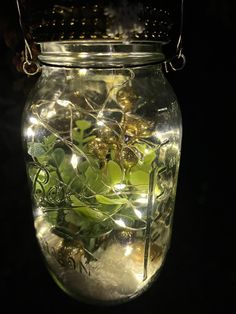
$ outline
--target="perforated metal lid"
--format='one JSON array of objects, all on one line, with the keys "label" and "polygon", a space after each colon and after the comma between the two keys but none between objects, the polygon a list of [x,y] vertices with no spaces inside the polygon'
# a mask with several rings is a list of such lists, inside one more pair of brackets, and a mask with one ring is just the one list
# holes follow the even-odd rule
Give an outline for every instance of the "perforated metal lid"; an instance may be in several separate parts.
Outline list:
[{"label": "perforated metal lid", "polygon": [[28,17],[28,22],[33,39],[37,42],[65,40],[112,40],[125,41],[142,40],[168,42],[171,40],[171,32],[173,24],[170,12],[164,8],[160,0],[155,2],[157,4],[152,4],[153,1],[135,1],[131,0],[109,1],[104,0],[102,1],[86,1],[59,0],[55,1],[48,1],[47,5],[43,5],[31,13]]}]

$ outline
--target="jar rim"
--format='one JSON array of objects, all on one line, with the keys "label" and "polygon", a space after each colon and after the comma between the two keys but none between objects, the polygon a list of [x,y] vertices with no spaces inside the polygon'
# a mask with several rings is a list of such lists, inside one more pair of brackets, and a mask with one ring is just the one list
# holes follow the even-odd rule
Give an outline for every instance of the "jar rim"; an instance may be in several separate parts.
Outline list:
[{"label": "jar rim", "polygon": [[119,66],[136,65],[154,63],[160,63],[165,60],[165,56],[162,50],[162,46],[167,43],[163,42],[151,41],[150,40],[144,41],[134,41],[128,42],[113,40],[106,41],[94,40],[87,40],[83,41],[79,40],[72,40],[68,41],[57,41],[39,42],[41,52],[39,56],[39,59],[42,63],[47,64],[61,66],[81,66],[85,67],[90,66],[97,66],[101,67],[114,66]]}]

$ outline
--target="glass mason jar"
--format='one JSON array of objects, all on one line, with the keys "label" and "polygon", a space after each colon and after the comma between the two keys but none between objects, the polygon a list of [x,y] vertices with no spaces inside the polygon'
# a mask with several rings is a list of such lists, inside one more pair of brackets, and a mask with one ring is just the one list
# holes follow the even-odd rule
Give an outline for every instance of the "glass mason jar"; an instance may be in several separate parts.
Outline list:
[{"label": "glass mason jar", "polygon": [[26,154],[27,170],[31,187],[36,234],[49,271],[59,286],[70,295],[77,299],[92,303],[113,304],[127,301],[143,292],[158,275],[164,262],[170,241],[180,155],[181,137],[181,116],[176,96],[162,71],[162,63],[165,59],[161,43],[147,42],[139,42],[124,44],[113,42],[106,43],[102,42],[92,43],[77,41],[45,42],[41,44],[42,74],[28,98],[23,119],[23,137]]}]

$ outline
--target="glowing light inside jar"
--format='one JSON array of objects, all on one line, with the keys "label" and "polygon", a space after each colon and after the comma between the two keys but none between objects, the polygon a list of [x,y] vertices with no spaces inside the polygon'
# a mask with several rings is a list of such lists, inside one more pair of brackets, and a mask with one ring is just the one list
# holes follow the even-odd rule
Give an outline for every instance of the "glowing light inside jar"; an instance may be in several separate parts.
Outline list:
[{"label": "glowing light inside jar", "polygon": [[104,120],[103,121],[104,116],[102,111],[100,111],[97,116],[97,125],[100,126],[104,126],[105,125]]},{"label": "glowing light inside jar", "polygon": [[146,147],[144,151],[145,155],[150,154],[151,150],[152,149],[148,149]]},{"label": "glowing light inside jar", "polygon": [[139,219],[143,218],[142,217],[142,214],[139,210],[135,208],[134,211],[134,212]]},{"label": "glowing light inside jar", "polygon": [[125,251],[124,255],[127,256],[128,256],[132,253],[133,249],[133,247],[132,247],[128,245],[128,246],[125,247]]},{"label": "glowing light inside jar", "polygon": [[35,133],[32,127],[28,127],[26,133],[26,134],[28,138],[30,137],[34,137]]},{"label": "glowing light inside jar", "polygon": [[120,183],[122,184],[118,184],[114,185],[114,188],[117,190],[123,190],[126,186],[127,185]]},{"label": "glowing light inside jar", "polygon": [[104,126],[105,124],[103,120],[99,120],[98,122],[97,120],[97,125],[100,126]]},{"label": "glowing light inside jar", "polygon": [[115,222],[115,223],[121,227],[124,227],[125,229],[126,225],[122,219],[118,219],[113,221]]},{"label": "glowing light inside jar", "polygon": [[86,52],[81,52],[79,55],[79,57],[84,58],[86,58],[90,55]]},{"label": "glowing light inside jar", "polygon": [[39,123],[37,119],[34,117],[30,117],[29,120],[33,125],[37,125]]},{"label": "glowing light inside jar", "polygon": [[37,207],[34,212],[34,216],[37,217],[38,216],[42,216],[43,214],[43,209],[41,207]]},{"label": "glowing light inside jar", "polygon": [[140,204],[147,204],[148,202],[148,198],[147,194],[140,194],[140,198],[136,199],[135,203],[136,202]]},{"label": "glowing light inside jar", "polygon": [[57,105],[58,104],[63,107],[67,107],[71,105],[71,102],[67,100],[62,100],[58,99],[57,101]]},{"label": "glowing light inside jar", "polygon": [[87,72],[87,69],[83,68],[84,69],[79,69],[79,75],[81,76],[85,76]]},{"label": "glowing light inside jar", "polygon": [[75,169],[76,169],[78,165],[79,159],[79,157],[75,154],[73,154],[71,158],[71,164],[74,170]]},{"label": "glowing light inside jar", "polygon": [[46,115],[46,118],[49,119],[56,115],[56,113],[55,109],[48,111]]},{"label": "glowing light inside jar", "polygon": [[138,282],[142,282],[143,280],[143,273],[136,273],[135,276],[138,281]]}]

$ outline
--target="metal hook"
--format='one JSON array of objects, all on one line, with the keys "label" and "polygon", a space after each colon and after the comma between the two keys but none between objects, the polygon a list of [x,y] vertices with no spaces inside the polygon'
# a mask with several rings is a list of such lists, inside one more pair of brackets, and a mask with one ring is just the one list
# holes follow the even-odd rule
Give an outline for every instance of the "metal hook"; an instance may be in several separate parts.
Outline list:
[{"label": "metal hook", "polygon": [[[38,73],[40,69],[40,68],[39,64],[35,62],[25,61],[24,60],[23,65],[22,67],[25,74],[32,76]],[[36,66],[35,67],[35,69],[36,70],[32,71],[32,65]],[[30,67],[30,70],[27,69],[27,67]]]},{"label": "metal hook", "polygon": [[185,66],[186,62],[186,58],[184,54],[181,51],[180,54],[173,59],[174,60],[179,60],[177,61],[181,60],[182,64],[181,62],[179,66],[176,65],[176,66],[173,65],[173,61],[169,61],[169,64],[171,68],[173,71],[177,71],[182,70]]},{"label": "metal hook", "polygon": [[[184,54],[182,52],[180,55],[176,56],[171,60],[165,61],[164,64],[164,68],[166,73],[169,73],[168,65],[173,71],[178,71],[183,69],[185,66],[186,62],[186,58]],[[180,65],[175,65],[173,64],[174,60],[176,60],[181,61]]]},{"label": "metal hook", "polygon": [[[25,47],[24,54],[25,60],[22,67],[25,74],[30,75],[34,75],[39,72],[40,68],[39,62],[33,61],[33,57],[31,49],[29,44],[25,36],[24,31],[24,30],[21,19],[21,14],[19,2],[20,1],[16,0],[17,7],[19,19],[19,23],[24,39]],[[27,66],[29,66],[31,67],[31,71],[27,70]],[[32,65],[33,65],[35,69],[32,72]]]},{"label": "metal hook", "polygon": [[[182,70],[185,66],[186,62],[186,58],[184,54],[183,53],[182,41],[183,25],[183,12],[184,0],[181,0],[181,14],[180,27],[179,36],[176,48],[176,55],[172,58],[171,59],[164,62],[164,64],[165,72],[168,73],[169,72],[168,68],[168,64],[170,67],[173,71],[177,71]],[[173,65],[174,61],[181,61],[180,65]]]}]

